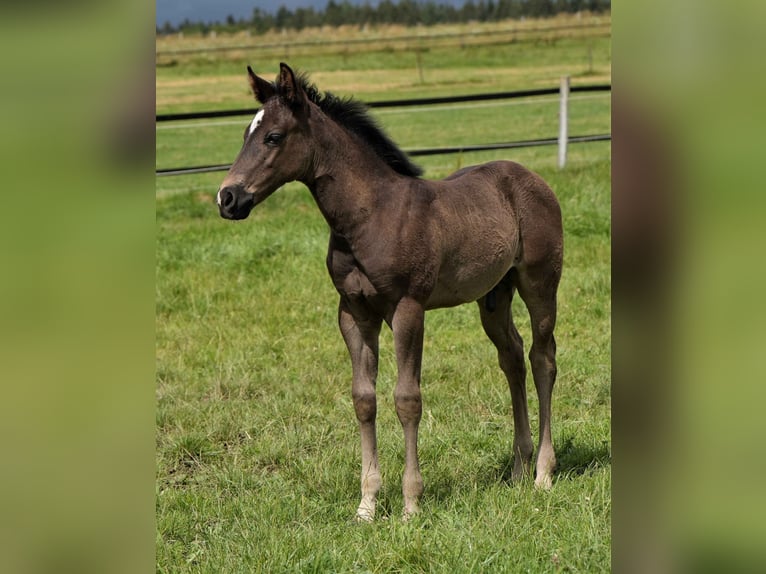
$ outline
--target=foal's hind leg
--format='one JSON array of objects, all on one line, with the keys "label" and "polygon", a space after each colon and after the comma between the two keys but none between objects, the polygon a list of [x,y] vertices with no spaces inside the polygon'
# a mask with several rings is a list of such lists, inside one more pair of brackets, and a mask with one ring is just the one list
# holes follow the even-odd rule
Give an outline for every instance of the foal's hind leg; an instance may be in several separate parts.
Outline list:
[{"label": "foal's hind leg", "polygon": [[554,331],[556,320],[556,294],[560,273],[560,261],[528,268],[519,273],[518,287],[519,292],[529,311],[533,341],[529,357],[539,401],[540,423],[535,485],[547,489],[552,486],[552,474],[557,464],[551,438],[551,407],[552,393],[557,372],[556,361],[556,346],[554,336]]},{"label": "foal's hind leg", "polygon": [[376,438],[376,398],[375,387],[378,365],[378,340],[382,319],[371,317],[362,319],[353,316],[342,298],[339,309],[339,326],[350,354],[352,365],[352,395],[354,407],[359,424],[361,439],[361,457],[362,461],[361,480],[361,500],[356,514],[357,520],[370,521],[374,518],[377,494],[381,486],[381,478],[378,461]]},{"label": "foal's hind leg", "polygon": [[511,306],[514,290],[512,285],[501,284],[494,291],[495,304],[493,310],[487,310],[486,297],[478,300],[482,324],[485,332],[497,349],[499,364],[507,379],[511,392],[514,429],[513,449],[514,459],[512,479],[517,481],[529,473],[533,450],[527,407],[526,386],[526,370],[522,339],[513,323]]}]

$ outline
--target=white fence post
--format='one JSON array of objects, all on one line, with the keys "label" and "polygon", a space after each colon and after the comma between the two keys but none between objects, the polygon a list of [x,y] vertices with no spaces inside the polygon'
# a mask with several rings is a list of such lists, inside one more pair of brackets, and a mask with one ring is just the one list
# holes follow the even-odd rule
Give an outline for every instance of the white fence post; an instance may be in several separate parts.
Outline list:
[{"label": "white fence post", "polygon": [[566,161],[568,134],[568,100],[570,84],[570,76],[561,76],[560,91],[559,131],[558,146],[558,166],[560,170],[565,167]]}]

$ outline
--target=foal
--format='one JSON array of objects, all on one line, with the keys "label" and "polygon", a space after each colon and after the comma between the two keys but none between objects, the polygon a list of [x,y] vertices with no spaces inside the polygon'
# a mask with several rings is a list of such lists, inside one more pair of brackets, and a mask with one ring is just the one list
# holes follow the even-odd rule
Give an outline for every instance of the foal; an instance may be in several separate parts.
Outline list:
[{"label": "foal", "polygon": [[539,176],[516,163],[498,161],[463,169],[441,181],[419,180],[420,171],[377,125],[360,102],[319,93],[303,76],[297,76],[283,63],[275,83],[267,82],[247,68],[250,87],[262,107],[245,131],[244,144],[218,191],[217,202],[222,218],[245,219],[253,208],[288,181],[301,181],[309,189],[331,230],[326,266],[340,297],[338,322],[352,362],[352,398],[361,433],[361,500],[356,514],[359,520],[372,520],[381,483],[376,442],[376,380],[378,365],[378,339],[383,320],[392,329],[398,369],[394,398],[405,441],[405,468],[402,483],[405,519],[417,511],[424,487],[418,461],[417,436],[422,409],[420,383],[425,310],[477,301],[484,330],[497,349],[500,365],[511,388],[514,426],[512,478],[518,479],[529,473],[534,448],[528,419],[525,381],[526,371],[522,340],[512,321],[511,300],[517,289],[529,311],[533,339],[529,357],[540,406],[540,423],[535,485],[550,488],[555,462],[550,430],[551,396],[556,374],[554,330],[556,318],[556,294],[562,268],[563,246],[561,211],[553,192]]}]

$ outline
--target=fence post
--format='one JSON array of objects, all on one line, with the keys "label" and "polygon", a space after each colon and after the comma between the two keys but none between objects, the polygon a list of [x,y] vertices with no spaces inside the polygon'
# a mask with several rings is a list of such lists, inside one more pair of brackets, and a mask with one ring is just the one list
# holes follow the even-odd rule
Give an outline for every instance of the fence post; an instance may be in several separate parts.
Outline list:
[{"label": "fence post", "polygon": [[558,141],[558,166],[560,170],[565,167],[566,161],[568,134],[568,100],[570,84],[570,76],[562,76],[560,86],[559,136]]}]

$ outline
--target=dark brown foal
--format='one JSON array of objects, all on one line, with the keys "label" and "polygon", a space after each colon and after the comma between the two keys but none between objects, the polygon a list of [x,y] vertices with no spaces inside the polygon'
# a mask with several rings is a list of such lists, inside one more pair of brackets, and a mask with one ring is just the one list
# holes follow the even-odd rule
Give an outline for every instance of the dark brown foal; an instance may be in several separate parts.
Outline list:
[{"label": "dark brown foal", "polygon": [[540,425],[535,484],[550,488],[556,460],[551,439],[551,399],[556,373],[555,351],[556,293],[562,270],[563,240],[560,208],[552,191],[540,177],[514,162],[493,162],[464,169],[441,181],[422,180],[419,171],[382,131],[359,102],[320,93],[283,63],[276,83],[257,77],[248,66],[248,78],[255,97],[263,106],[246,129],[244,145],[217,193],[217,201],[222,218],[243,220],[255,206],[285,183],[296,179],[308,187],[331,230],[326,266],[340,296],[339,325],[351,358],[353,403],[360,426],[362,458],[360,520],[372,520],[381,483],[376,440],[376,385],[379,333],[384,320],[393,331],[398,373],[394,397],[405,440],[405,467],[402,486],[405,518],[417,512],[424,487],[418,461],[417,437],[422,408],[420,385],[425,311],[478,300],[484,330],[497,348],[499,361],[511,389],[514,424],[514,479],[529,474],[533,447],[527,411],[523,343],[511,316],[511,300],[517,290],[529,310],[533,338],[529,357],[540,406]]}]

